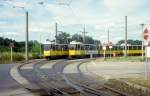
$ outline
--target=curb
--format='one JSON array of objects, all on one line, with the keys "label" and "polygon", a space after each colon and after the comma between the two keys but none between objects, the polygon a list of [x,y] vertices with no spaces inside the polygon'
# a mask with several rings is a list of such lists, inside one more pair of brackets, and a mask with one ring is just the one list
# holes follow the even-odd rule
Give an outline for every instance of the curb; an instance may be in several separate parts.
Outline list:
[{"label": "curb", "polygon": [[37,90],[40,88],[34,84],[33,84],[25,78],[19,73],[20,67],[23,65],[15,65],[15,66],[11,68],[10,72],[9,72],[13,79],[23,86],[25,88],[29,90]]}]

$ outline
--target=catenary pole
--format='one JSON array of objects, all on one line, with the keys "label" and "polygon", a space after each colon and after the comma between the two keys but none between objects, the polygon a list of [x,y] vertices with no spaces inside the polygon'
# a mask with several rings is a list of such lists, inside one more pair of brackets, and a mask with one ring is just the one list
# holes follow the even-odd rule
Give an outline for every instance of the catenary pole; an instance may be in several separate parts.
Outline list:
[{"label": "catenary pole", "polygon": [[127,16],[125,16],[125,58],[127,55]]},{"label": "catenary pole", "polygon": [[28,11],[24,12],[26,13],[26,35],[24,36],[26,36],[25,49],[25,61],[27,64],[29,59],[28,48]]},{"label": "catenary pole", "polygon": [[56,22],[55,25],[55,35],[56,33],[55,38],[55,43],[59,43],[57,41],[57,35],[58,31],[57,30],[57,26],[58,26]]},{"label": "catenary pole", "polygon": [[144,45],[144,41],[143,34],[143,29],[145,24],[140,24],[142,28],[142,60],[144,60],[144,47],[143,49]]}]

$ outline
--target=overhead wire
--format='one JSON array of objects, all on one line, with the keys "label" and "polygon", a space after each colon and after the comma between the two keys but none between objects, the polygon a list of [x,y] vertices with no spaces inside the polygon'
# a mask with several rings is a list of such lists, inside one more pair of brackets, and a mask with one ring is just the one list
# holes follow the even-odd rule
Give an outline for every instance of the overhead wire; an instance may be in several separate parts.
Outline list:
[{"label": "overhead wire", "polygon": [[[78,11],[75,12],[71,5],[72,5],[73,0],[71,0],[67,3],[68,2],[64,3],[62,3],[59,5],[67,6],[69,10],[70,10],[73,15],[71,15],[77,18],[75,19],[79,19],[75,21],[81,21],[79,18],[79,13],[76,12]],[[79,30],[79,32],[80,32],[80,31]]]}]

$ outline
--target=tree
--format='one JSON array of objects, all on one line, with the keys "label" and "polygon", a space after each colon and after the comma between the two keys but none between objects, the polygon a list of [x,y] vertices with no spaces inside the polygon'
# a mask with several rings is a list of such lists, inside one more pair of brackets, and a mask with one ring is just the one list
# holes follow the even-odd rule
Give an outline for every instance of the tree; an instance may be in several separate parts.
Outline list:
[{"label": "tree", "polygon": [[[140,40],[134,40],[128,39],[127,42],[127,44],[136,45],[141,45],[142,43],[142,41]],[[121,40],[117,42],[116,45],[120,45],[125,43],[125,40]]]},{"label": "tree", "polygon": [[39,58],[40,56],[40,43],[39,42],[35,40],[36,41],[32,41],[29,43],[32,43],[31,51],[33,58]]},{"label": "tree", "polygon": [[120,40],[115,44],[118,45],[124,44],[124,40]]},{"label": "tree", "polygon": [[83,42],[83,40],[82,36],[78,34],[74,34],[71,39],[71,41]]},{"label": "tree", "polygon": [[[97,44],[98,45],[102,43],[98,40],[94,40],[92,37],[88,36],[85,36],[85,44]],[[72,37],[71,41],[72,39],[72,41],[83,42],[83,36],[79,34],[74,34]]]},{"label": "tree", "polygon": [[70,36],[71,35],[65,32],[60,32],[62,33],[58,34],[57,38],[57,42],[60,44],[67,44],[68,42],[68,40]]}]

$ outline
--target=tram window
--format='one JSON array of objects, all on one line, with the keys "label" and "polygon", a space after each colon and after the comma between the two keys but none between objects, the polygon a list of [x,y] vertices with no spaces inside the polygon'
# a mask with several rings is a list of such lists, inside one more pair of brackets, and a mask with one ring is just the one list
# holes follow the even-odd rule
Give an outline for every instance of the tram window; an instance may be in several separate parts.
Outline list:
[{"label": "tram window", "polygon": [[50,50],[53,50],[52,46],[53,48],[53,45],[50,45],[49,49],[50,47]]},{"label": "tram window", "polygon": [[62,46],[61,45],[57,45],[57,50],[62,50]]},{"label": "tram window", "polygon": [[64,45],[64,49],[67,50],[68,50],[68,45]]},{"label": "tram window", "polygon": [[93,45],[93,50],[96,50],[97,48],[97,47]]},{"label": "tram window", "polygon": [[55,45],[51,45],[51,50],[55,50]]},{"label": "tram window", "polygon": [[79,50],[83,49],[82,48],[82,45],[77,45],[79,46]]},{"label": "tram window", "polygon": [[137,50],[137,46],[132,46],[132,50]]},{"label": "tram window", "polygon": [[77,50],[81,50],[81,45],[78,45],[77,43]]},{"label": "tram window", "polygon": [[62,50],[62,46],[60,45],[55,45],[55,50]]},{"label": "tram window", "polygon": [[61,50],[65,50],[65,45],[61,45]]},{"label": "tram window", "polygon": [[64,50],[64,49],[63,45],[58,45],[58,50]]},{"label": "tram window", "polygon": [[69,49],[74,50],[75,50],[76,45],[71,44],[70,46],[69,44]]},{"label": "tram window", "polygon": [[91,50],[95,50],[95,46],[91,45]]},{"label": "tram window", "polygon": [[56,50],[61,50],[59,46],[61,45],[56,45]]},{"label": "tram window", "polygon": [[89,45],[89,50],[92,50],[93,49],[91,45]]},{"label": "tram window", "polygon": [[60,48],[62,50],[68,50],[67,45],[61,45]]},{"label": "tram window", "polygon": [[95,50],[95,46],[91,45],[90,44],[88,50]]},{"label": "tram window", "polygon": [[138,50],[142,50],[142,46],[138,46]]},{"label": "tram window", "polygon": [[44,50],[47,51],[50,49],[50,45],[46,44],[44,46]]},{"label": "tram window", "polygon": [[75,45],[75,50],[78,50],[78,45]]},{"label": "tram window", "polygon": [[85,50],[89,50],[89,45],[85,45]]},{"label": "tram window", "polygon": [[85,47],[85,45],[81,45],[81,50],[86,50]]},{"label": "tram window", "polygon": [[64,49],[64,45],[59,45],[59,50],[63,51]]},{"label": "tram window", "polygon": [[75,49],[77,50],[80,50],[80,45],[76,44],[75,47],[76,45]]}]

